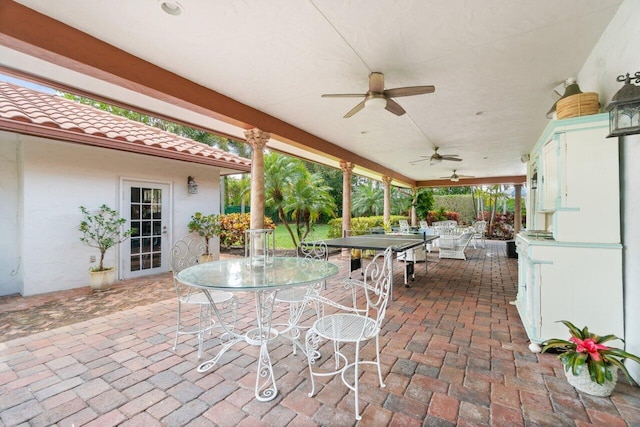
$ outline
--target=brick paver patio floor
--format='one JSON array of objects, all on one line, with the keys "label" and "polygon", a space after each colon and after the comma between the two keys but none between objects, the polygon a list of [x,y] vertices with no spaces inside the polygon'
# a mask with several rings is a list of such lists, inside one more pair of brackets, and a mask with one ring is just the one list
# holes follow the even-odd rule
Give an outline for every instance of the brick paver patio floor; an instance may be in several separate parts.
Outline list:
[{"label": "brick paver patio floor", "polygon": [[[169,274],[154,277],[123,282],[110,291],[95,294],[86,288],[27,298],[0,297],[0,426],[109,426],[113,425],[134,426],[343,426],[354,425],[353,394],[337,379],[322,381],[315,397],[306,397],[310,389],[306,361],[301,352],[293,356],[290,343],[279,337],[269,345],[280,394],[270,402],[255,401],[254,393],[257,347],[237,344],[223,358],[223,363],[206,373],[197,373],[197,339],[184,335],[174,352],[173,343],[177,306]],[[469,249],[469,261],[437,259],[437,251],[429,255],[429,272],[425,276],[423,263],[416,267],[417,278],[410,289],[402,287],[401,268],[396,269],[395,300],[390,304],[381,337],[383,371],[386,388],[378,388],[376,375],[367,367],[361,378],[362,425],[369,426],[640,426],[640,388],[629,385],[623,377],[610,398],[599,398],[576,392],[565,380],[562,366],[553,355],[530,353],[528,341],[513,302],[516,296],[517,260],[507,258],[504,242],[489,242],[486,249]],[[249,325],[255,313],[252,294],[241,294],[240,327]],[[215,341],[207,341],[202,361],[216,353]],[[331,281],[328,286],[329,297],[341,291]],[[341,264],[341,271],[346,271],[346,263],[334,256],[331,260]],[[278,310],[275,321],[284,321],[286,313]],[[195,310],[186,313],[191,322],[195,322]]]}]

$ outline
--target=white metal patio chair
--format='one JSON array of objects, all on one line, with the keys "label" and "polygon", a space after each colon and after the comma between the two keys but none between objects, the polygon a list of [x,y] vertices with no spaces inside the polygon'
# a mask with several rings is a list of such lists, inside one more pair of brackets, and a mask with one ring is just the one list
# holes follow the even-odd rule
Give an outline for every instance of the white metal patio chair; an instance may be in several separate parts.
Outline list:
[{"label": "white metal patio chair", "polygon": [[[185,334],[196,334],[198,339],[198,358],[201,358],[205,332],[211,333],[216,323],[210,301],[202,291],[183,284],[177,280],[176,275],[184,269],[197,264],[201,255],[205,253],[205,244],[201,238],[194,238],[190,236],[185,236],[174,243],[171,249],[171,265],[175,289],[178,299],[178,308],[175,339],[173,349],[176,349],[179,336]],[[227,327],[232,330],[235,325],[237,313],[237,299],[231,292],[210,291],[210,295],[215,304],[220,306],[223,312],[228,313],[230,318],[227,322]],[[197,306],[199,310],[197,325],[191,327],[182,325],[182,315],[183,305]]]},{"label": "white metal patio chair", "polygon": [[[321,317],[321,306],[314,300],[305,299],[307,294],[314,295],[319,295],[323,287],[326,288],[326,281],[318,283],[314,283],[306,287],[296,287],[280,290],[276,293],[275,300],[275,305],[279,306],[284,304],[289,306],[289,316],[286,330],[293,343],[293,354],[296,355],[296,343],[300,335],[300,329],[307,329],[311,326],[300,325],[300,320],[304,311],[309,304],[314,306],[317,318]],[[298,243],[297,256],[309,259],[313,259],[328,260],[328,248],[324,241],[303,242]]]},{"label": "white metal patio chair", "polygon": [[[419,232],[424,234],[425,235],[436,235],[436,229],[433,227],[429,226],[427,221],[420,221],[419,223],[420,229],[419,227]],[[436,243],[438,239],[436,239],[425,244],[425,249],[430,255],[432,248],[432,246],[436,245]]]},{"label": "white metal patio chair", "polygon": [[472,242],[474,248],[476,248],[476,243],[479,239],[482,243],[482,247],[484,248],[486,247],[485,236],[485,231],[487,222],[483,220],[474,223],[473,227],[474,229],[474,234]]},{"label": "white metal patio chair", "polygon": [[474,235],[474,231],[468,231],[457,237],[440,238],[439,250],[440,248],[439,258],[448,258],[466,260],[465,251]]},{"label": "white metal patio chair", "polygon": [[[392,249],[388,247],[383,253],[379,253],[366,268],[363,280],[349,279],[343,282],[346,288],[364,295],[364,304],[361,309],[357,306],[356,297],[359,303],[363,297],[354,295],[353,307],[319,296],[313,298],[325,306],[331,306],[338,311],[321,316],[307,332],[305,342],[311,382],[310,398],[315,394],[315,377],[322,377],[340,375],[344,384],[355,393],[355,420],[361,420],[359,405],[359,377],[362,373],[360,366],[364,364],[376,365],[380,387],[385,387],[382,376],[380,361],[379,335],[389,299],[392,279],[391,275]],[[361,360],[361,347],[371,340],[375,340],[375,357],[370,360]],[[329,347],[333,352],[333,357],[321,357],[321,341],[330,341],[333,345]],[[325,386],[333,386],[335,382],[326,382]],[[352,351],[347,344],[354,344]],[[349,361],[349,355],[353,355],[353,360]]]}]

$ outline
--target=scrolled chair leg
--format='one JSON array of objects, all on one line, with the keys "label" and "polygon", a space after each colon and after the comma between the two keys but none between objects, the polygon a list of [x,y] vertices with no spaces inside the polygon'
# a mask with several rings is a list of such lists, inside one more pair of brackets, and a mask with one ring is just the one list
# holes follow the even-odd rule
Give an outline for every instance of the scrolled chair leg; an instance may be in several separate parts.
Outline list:
[{"label": "scrolled chair leg", "polygon": [[319,350],[320,336],[312,330],[309,330],[306,335],[305,340],[305,347],[308,363],[310,376],[311,386],[311,390],[308,395],[309,397],[313,397],[315,393],[315,385],[313,368],[312,367],[321,356]]}]

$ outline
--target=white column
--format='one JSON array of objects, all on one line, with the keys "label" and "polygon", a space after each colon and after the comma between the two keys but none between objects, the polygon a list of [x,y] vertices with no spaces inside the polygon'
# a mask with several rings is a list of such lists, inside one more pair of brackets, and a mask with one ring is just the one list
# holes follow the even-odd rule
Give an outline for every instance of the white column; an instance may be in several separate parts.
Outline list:
[{"label": "white column", "polygon": [[250,229],[264,229],[264,223],[265,204],[264,199],[264,149],[268,140],[270,139],[270,134],[255,128],[250,130],[245,131],[245,137],[247,142],[252,148],[251,181],[250,208]]},{"label": "white column", "polygon": [[[340,161],[340,167],[343,174],[343,188],[342,211],[342,235],[344,236],[348,233],[350,233],[351,227],[351,178],[354,165],[353,163],[345,161]],[[344,258],[350,258],[350,249],[343,249],[341,255]]]},{"label": "white column", "polygon": [[384,187],[384,195],[383,218],[383,223],[386,225],[390,225],[391,207],[391,186],[392,178],[387,176],[382,176],[382,180]]}]

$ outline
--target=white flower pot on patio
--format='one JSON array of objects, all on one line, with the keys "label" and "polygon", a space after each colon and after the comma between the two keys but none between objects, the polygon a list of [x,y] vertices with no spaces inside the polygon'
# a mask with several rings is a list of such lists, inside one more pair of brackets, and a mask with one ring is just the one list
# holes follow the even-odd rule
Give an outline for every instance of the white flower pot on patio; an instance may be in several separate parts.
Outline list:
[{"label": "white flower pot on patio", "polygon": [[577,390],[594,396],[607,397],[611,395],[617,383],[618,372],[617,368],[611,368],[612,374],[612,381],[605,380],[604,384],[599,384],[596,382],[591,380],[587,366],[584,365],[579,375],[574,376],[570,368],[567,372],[565,369],[565,374],[569,383]]},{"label": "white flower pot on patio", "polygon": [[99,291],[104,291],[110,289],[115,281],[116,275],[116,267],[110,269],[101,271],[89,271],[90,279],[89,284],[92,289]]}]

